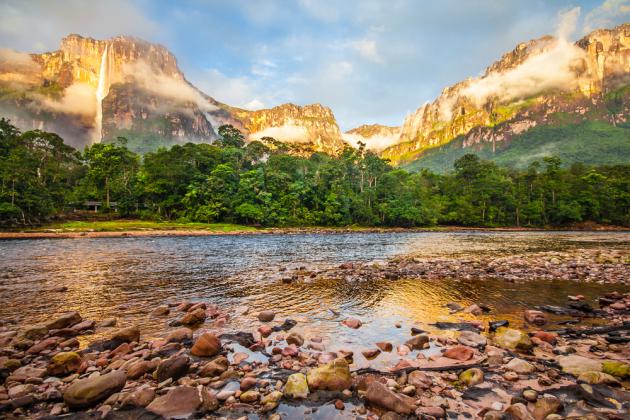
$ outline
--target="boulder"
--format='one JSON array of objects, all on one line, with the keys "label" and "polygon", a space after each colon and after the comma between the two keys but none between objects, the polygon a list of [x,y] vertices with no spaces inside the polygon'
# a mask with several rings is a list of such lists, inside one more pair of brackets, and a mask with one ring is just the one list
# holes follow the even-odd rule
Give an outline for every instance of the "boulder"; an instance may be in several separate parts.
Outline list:
[{"label": "boulder", "polygon": [[386,342],[377,342],[376,345],[381,351],[386,352],[390,352],[393,350],[393,346],[392,343]]},{"label": "boulder", "polygon": [[515,372],[519,374],[528,374],[532,373],[537,369],[533,365],[526,361],[518,358],[513,358],[505,367],[509,370]]},{"label": "boulder", "polygon": [[52,321],[46,324],[46,327],[50,330],[67,328],[79,323],[83,320],[78,312],[72,311],[74,312],[69,312],[65,313],[59,317]]},{"label": "boulder", "polygon": [[64,376],[70,373],[77,372],[81,366],[82,360],[81,356],[75,352],[61,352],[53,356],[47,368],[47,374],[51,376]]},{"label": "boulder", "polygon": [[159,362],[155,361],[140,360],[130,365],[127,370],[127,374],[130,379],[137,379],[148,373],[149,373],[155,370]]},{"label": "boulder", "polygon": [[205,332],[197,338],[191,350],[191,354],[195,356],[202,357],[211,357],[217,355],[221,350],[221,342],[213,333]]},{"label": "boulder", "polygon": [[493,340],[498,346],[511,350],[528,351],[533,347],[533,343],[527,334],[520,330],[505,327],[501,327],[496,330]]},{"label": "boulder", "polygon": [[535,420],[535,419],[524,404],[520,403],[510,405],[506,410],[505,413],[509,415],[512,420]]},{"label": "boulder", "polygon": [[562,409],[563,405],[561,401],[555,396],[547,394],[537,400],[534,407],[534,415],[535,420],[543,420],[547,418],[550,414],[558,413]]},{"label": "boulder", "polygon": [[269,322],[273,321],[275,317],[275,313],[274,312],[269,310],[264,310],[266,311],[263,311],[258,314],[258,318],[260,322]]},{"label": "boulder", "polygon": [[557,342],[558,336],[556,333],[554,333],[543,331],[536,331],[532,336],[532,338],[537,338],[553,346],[555,346]]},{"label": "boulder", "polygon": [[558,356],[557,361],[561,367],[563,372],[578,376],[583,373],[591,371],[600,372],[602,371],[603,365],[600,361],[577,355],[570,355],[568,356]]},{"label": "boulder", "polygon": [[162,305],[155,308],[155,309],[151,311],[150,315],[156,317],[169,315],[170,311],[170,308],[166,305]]},{"label": "boulder", "polygon": [[426,389],[430,388],[433,384],[433,380],[429,375],[424,372],[420,371],[412,371],[408,376],[407,381],[409,384],[415,386],[417,390],[422,389]]},{"label": "boulder", "polygon": [[304,342],[304,338],[299,334],[295,332],[291,332],[286,338],[286,342],[289,344],[293,344],[298,347],[302,346]]},{"label": "boulder", "polygon": [[145,407],[151,403],[155,398],[156,394],[154,389],[148,386],[144,386],[131,392],[120,395],[119,402],[120,408],[127,410],[136,407]]},{"label": "boulder", "polygon": [[283,395],[280,391],[273,391],[265,396],[260,400],[261,406],[261,411],[266,412],[273,410],[277,407]]},{"label": "boulder", "polygon": [[458,342],[463,345],[471,347],[484,347],[487,343],[487,339],[483,336],[479,334],[472,331],[461,331],[458,338]]},{"label": "boulder", "polygon": [[310,370],[307,374],[307,382],[310,390],[321,390],[340,391],[349,388],[352,384],[352,380],[348,364],[345,359],[340,358],[319,367]]},{"label": "boulder", "polygon": [[413,413],[415,410],[414,400],[413,399],[403,395],[397,394],[391,391],[383,384],[377,381],[373,381],[368,387],[367,392],[365,397],[368,402],[381,408],[393,411],[399,414],[403,414],[407,415]]},{"label": "boulder", "polygon": [[619,361],[608,360],[602,362],[602,371],[607,374],[623,379],[627,379],[630,378],[630,364]]},{"label": "boulder", "polygon": [[201,308],[196,309],[187,313],[181,318],[180,323],[186,326],[194,326],[204,323],[207,316],[205,310]]},{"label": "boulder", "polygon": [[197,414],[201,414],[218,409],[219,404],[216,396],[202,386],[195,387],[187,386],[180,386],[170,390],[168,393],[155,399],[147,406],[147,410],[166,418],[187,418]]},{"label": "boulder", "polygon": [[466,370],[459,375],[459,381],[464,384],[468,386],[473,386],[482,383],[484,380],[484,373],[481,369],[477,368],[472,368]]},{"label": "boulder", "polygon": [[57,345],[59,340],[55,337],[50,337],[36,343],[27,349],[26,354],[36,354],[40,353],[45,350],[49,350],[55,348]]},{"label": "boulder", "polygon": [[424,334],[419,334],[406,341],[405,345],[412,350],[421,350],[429,347],[429,339],[428,335]]},{"label": "boulder", "polygon": [[302,399],[308,397],[310,391],[307,382],[307,378],[304,374],[300,373],[296,373],[289,376],[285,385],[284,392],[284,396],[290,399]]},{"label": "boulder", "polygon": [[582,373],[577,377],[578,382],[591,384],[592,385],[598,385],[602,384],[605,385],[620,386],[620,382],[611,375],[603,372],[591,371]]},{"label": "boulder", "polygon": [[254,403],[259,400],[260,396],[259,392],[255,390],[249,390],[244,392],[240,395],[239,400],[244,403],[249,404]]},{"label": "boulder", "polygon": [[113,394],[122,390],[127,380],[126,374],[122,371],[113,371],[109,373],[99,376],[86,378],[72,383],[64,392],[63,397],[66,404],[72,409],[88,408],[106,399]]},{"label": "boulder", "polygon": [[361,327],[362,326],[362,322],[358,319],[350,317],[341,322],[343,323],[342,324],[348,327],[353,329],[357,329]]},{"label": "boulder", "polygon": [[173,356],[160,362],[154,374],[155,379],[159,382],[162,382],[170,378],[174,381],[182,377],[188,373],[190,362],[188,357],[184,355],[179,356]]},{"label": "boulder", "polygon": [[545,313],[541,311],[535,310],[526,310],[524,313],[524,318],[528,323],[536,325],[544,325],[547,321],[547,317]]},{"label": "boulder", "polygon": [[49,330],[45,325],[32,325],[24,328],[21,333],[21,338],[28,340],[38,340],[44,338],[48,334]]},{"label": "boulder", "polygon": [[202,367],[199,372],[200,376],[209,377],[213,377],[218,376],[225,372],[229,367],[229,362],[227,358],[223,356],[220,356],[209,362]]},{"label": "boulder", "polygon": [[381,350],[379,349],[369,349],[361,352],[362,354],[366,359],[371,360],[377,357],[381,352]]},{"label": "boulder", "polygon": [[113,332],[109,341],[110,342],[109,348],[115,348],[124,343],[139,342],[140,338],[140,331],[138,327],[126,327]]},{"label": "boulder", "polygon": [[469,360],[474,356],[474,352],[471,348],[464,346],[459,345],[448,349],[443,353],[443,356],[448,358],[457,360],[461,361],[465,361]]},{"label": "boulder", "polygon": [[174,342],[183,342],[192,340],[193,334],[192,330],[188,328],[184,327],[170,331],[165,340],[167,343]]}]

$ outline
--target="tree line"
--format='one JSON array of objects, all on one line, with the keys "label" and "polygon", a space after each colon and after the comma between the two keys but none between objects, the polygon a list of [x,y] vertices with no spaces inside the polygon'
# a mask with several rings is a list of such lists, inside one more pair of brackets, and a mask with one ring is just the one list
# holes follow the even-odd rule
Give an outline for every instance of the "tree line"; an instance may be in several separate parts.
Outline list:
[{"label": "tree line", "polygon": [[38,130],[21,132],[7,120],[0,119],[0,223],[5,226],[38,225],[64,214],[86,200],[101,200],[105,212],[115,201],[119,215],[149,219],[203,222],[229,222],[268,226],[344,226],[348,225],[413,227],[438,225],[485,226],[565,226],[585,221],[630,226],[630,166],[589,167],[579,164],[564,168],[558,158],[547,157],[523,170],[504,168],[470,153],[457,160],[452,171],[444,175],[424,170],[414,173],[394,167],[364,147],[345,149],[338,157],[316,152],[306,157],[296,155],[290,146],[268,138],[246,143],[241,133],[232,126],[220,126],[218,140],[212,144],[191,144],[177,145],[140,156],[127,149],[124,137],[112,142],[95,144],[80,152],[65,144],[58,135]]}]

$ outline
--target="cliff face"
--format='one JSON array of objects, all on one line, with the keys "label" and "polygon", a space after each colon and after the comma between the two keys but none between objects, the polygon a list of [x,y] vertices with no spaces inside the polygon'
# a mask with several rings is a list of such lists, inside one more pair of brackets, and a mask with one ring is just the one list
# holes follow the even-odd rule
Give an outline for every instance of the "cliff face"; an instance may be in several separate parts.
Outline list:
[{"label": "cliff face", "polygon": [[60,50],[48,53],[31,55],[16,53],[12,56],[5,53],[0,56],[0,111],[24,129],[38,128],[59,133],[71,144],[77,147],[121,135],[129,138],[131,147],[144,152],[161,146],[185,142],[212,142],[216,137],[216,129],[223,124],[231,124],[242,130],[249,138],[254,139],[267,135],[282,141],[303,143],[317,151],[337,154],[343,147],[342,137],[331,109],[318,105],[299,106],[288,104],[265,110],[251,111],[230,107],[201,92],[188,82],[179,68],[175,57],[165,47],[130,37],[121,36],[106,40],[97,40],[70,34],[62,40]]},{"label": "cliff face", "polygon": [[[587,119],[603,120],[616,124],[628,120],[630,101],[630,93],[624,87],[630,84],[630,23],[615,28],[599,30],[591,33],[574,44],[548,37],[520,44],[489,67],[481,78],[466,80],[445,89],[433,103],[425,104],[405,119],[398,144],[384,150],[382,155],[396,163],[414,160],[425,150],[447,143],[459,136],[464,136],[464,147],[481,142],[509,141],[511,137],[537,125],[549,123],[561,114],[576,122]],[[611,96],[617,103],[610,107]]]}]

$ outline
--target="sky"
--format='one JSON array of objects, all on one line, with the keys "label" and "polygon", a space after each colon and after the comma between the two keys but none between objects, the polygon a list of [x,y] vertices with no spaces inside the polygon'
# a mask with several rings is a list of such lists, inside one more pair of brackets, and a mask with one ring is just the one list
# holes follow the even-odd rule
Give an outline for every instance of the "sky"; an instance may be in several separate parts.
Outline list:
[{"label": "sky", "polygon": [[252,109],[266,108],[289,102],[300,105],[320,103],[332,109],[343,131],[363,124],[401,125],[405,117],[426,102],[434,100],[443,88],[468,77],[480,76],[487,66],[521,42],[557,32],[561,15],[579,7],[579,20],[569,35],[574,41],[594,29],[630,22],[630,0],[442,0],[438,2],[421,0],[178,0],[1,0],[0,5],[0,47],[29,52],[43,52],[57,49],[61,38],[70,33],[102,39],[118,35],[131,35],[164,45],[175,55],[188,80],[214,98],[231,105]]}]

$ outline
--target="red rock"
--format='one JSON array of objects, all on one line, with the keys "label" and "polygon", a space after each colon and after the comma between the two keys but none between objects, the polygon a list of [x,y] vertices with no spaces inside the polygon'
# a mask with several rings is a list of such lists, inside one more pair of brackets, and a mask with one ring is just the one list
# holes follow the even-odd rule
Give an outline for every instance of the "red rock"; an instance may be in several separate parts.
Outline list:
[{"label": "red rock", "polygon": [[616,302],[608,306],[612,309],[617,310],[624,310],[628,307],[622,302]]},{"label": "red rock", "polygon": [[191,312],[187,312],[180,320],[181,324],[187,326],[192,326],[200,324],[204,322],[206,318],[205,310],[201,308],[197,308],[197,309]]},{"label": "red rock", "polygon": [[350,328],[357,329],[361,327],[362,326],[362,322],[359,320],[355,318],[348,318],[342,322],[344,325]]},{"label": "red rock", "polygon": [[377,349],[370,349],[368,350],[362,351],[362,355],[367,359],[370,360],[376,358],[381,352],[381,350]]},{"label": "red rock", "polygon": [[45,350],[51,349],[57,346],[58,338],[50,337],[39,342],[30,347],[26,352],[26,354],[37,354]]},{"label": "red rock", "polygon": [[475,352],[470,348],[465,346],[461,346],[456,346],[449,349],[444,352],[443,355],[445,357],[462,361],[466,361],[472,358]]},{"label": "red rock", "polygon": [[376,345],[380,350],[386,352],[390,352],[393,350],[393,346],[391,343],[387,342],[377,342]]},{"label": "red rock", "polygon": [[338,410],[344,410],[345,406],[342,400],[337,399],[334,404],[335,408]]},{"label": "red rock", "polygon": [[271,322],[275,318],[275,314],[273,311],[267,310],[259,313],[258,316],[259,321],[264,322]]},{"label": "red rock", "polygon": [[282,356],[287,357],[294,357],[298,355],[299,354],[299,350],[297,346],[293,344],[292,344],[282,349]]},{"label": "red rock", "polygon": [[532,337],[534,337],[539,339],[552,345],[555,345],[557,341],[558,335],[554,333],[543,331],[535,331]]},{"label": "red rock", "polygon": [[206,332],[199,336],[191,349],[191,354],[195,356],[202,357],[211,357],[217,355],[221,350],[221,342],[213,333]]}]

